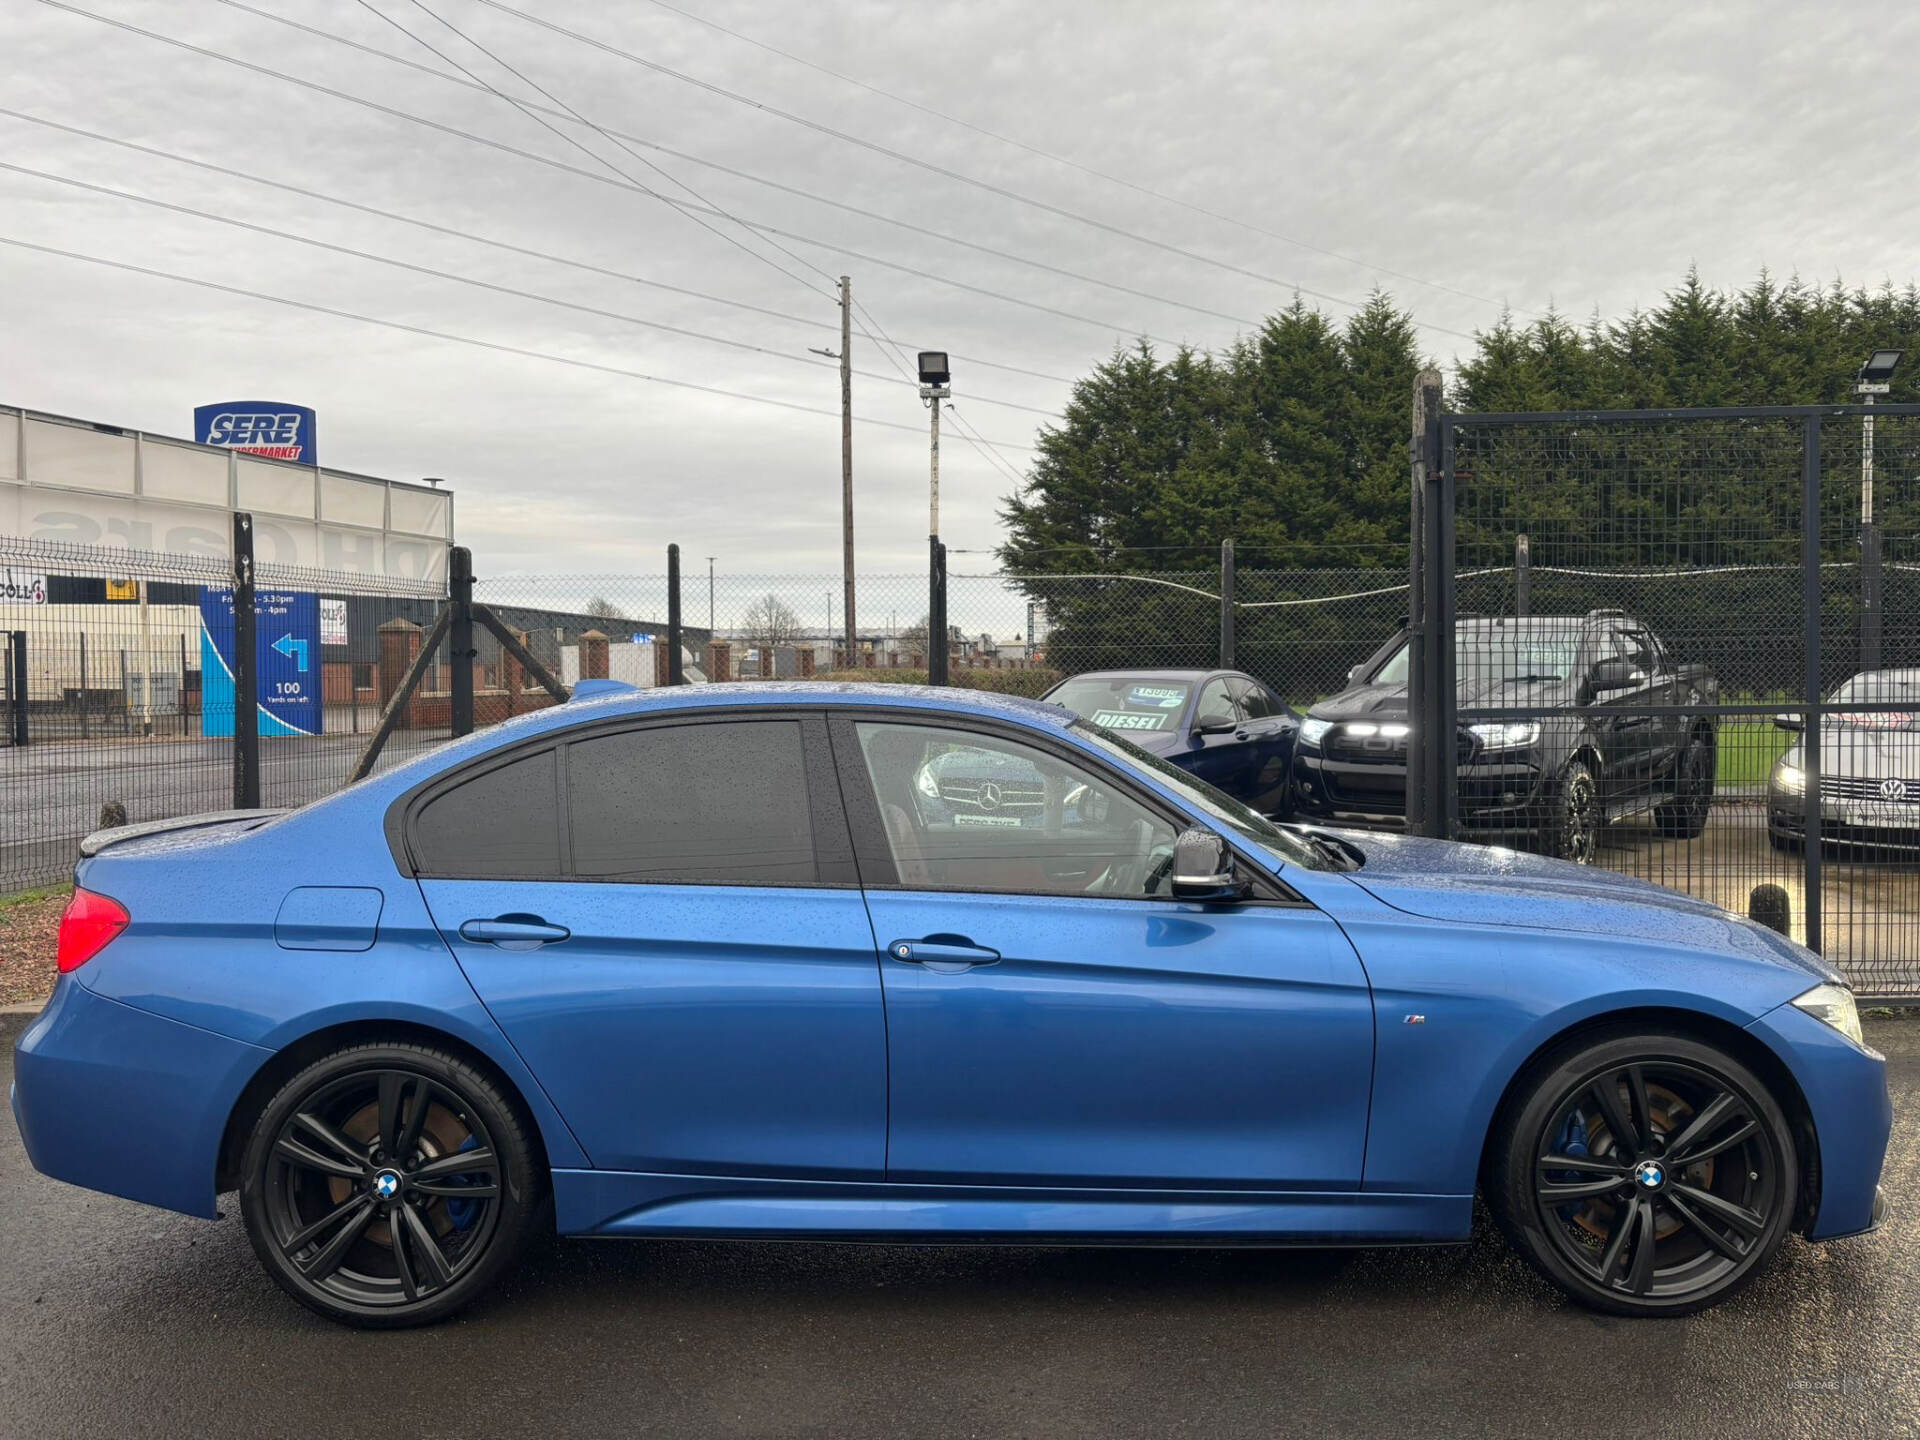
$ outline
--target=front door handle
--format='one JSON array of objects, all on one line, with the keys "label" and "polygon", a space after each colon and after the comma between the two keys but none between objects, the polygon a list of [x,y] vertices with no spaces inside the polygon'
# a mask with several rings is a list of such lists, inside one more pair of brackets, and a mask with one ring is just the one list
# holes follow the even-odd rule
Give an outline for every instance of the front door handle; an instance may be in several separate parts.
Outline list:
[{"label": "front door handle", "polygon": [[889,944],[888,951],[894,959],[907,963],[920,964],[933,973],[950,974],[962,973],[974,967],[997,963],[1001,957],[998,951],[974,945],[963,937],[942,936],[923,939],[897,940]]},{"label": "front door handle", "polygon": [[462,938],[471,942],[489,944],[504,950],[525,951],[536,949],[543,945],[568,940],[571,932],[566,927],[549,924],[540,917],[526,914],[508,914],[490,919],[470,919],[462,924],[459,931]]}]

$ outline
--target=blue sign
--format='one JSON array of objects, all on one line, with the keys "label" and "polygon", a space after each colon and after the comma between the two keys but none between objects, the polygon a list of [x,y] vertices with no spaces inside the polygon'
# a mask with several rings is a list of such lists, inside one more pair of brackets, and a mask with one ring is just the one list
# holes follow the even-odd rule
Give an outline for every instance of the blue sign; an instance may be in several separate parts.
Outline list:
[{"label": "blue sign", "polygon": [[[255,591],[255,661],[258,680],[258,732],[263,736],[320,734],[322,727],[318,596],[309,593]],[[201,598],[202,638],[202,734],[211,738],[233,735],[235,627],[232,589],[203,587]]]},{"label": "blue sign", "polygon": [[317,464],[316,421],[312,408],[270,401],[239,401],[195,407],[195,438],[199,443],[232,448],[264,457],[313,465]]}]

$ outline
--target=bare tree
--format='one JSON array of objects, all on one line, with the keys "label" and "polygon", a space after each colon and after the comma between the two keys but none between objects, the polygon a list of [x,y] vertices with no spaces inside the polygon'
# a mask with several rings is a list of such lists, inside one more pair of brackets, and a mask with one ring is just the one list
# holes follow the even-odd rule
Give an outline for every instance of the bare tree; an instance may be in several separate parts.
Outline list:
[{"label": "bare tree", "polygon": [[802,635],[801,621],[792,608],[773,594],[769,594],[749,606],[743,617],[742,626],[744,637],[750,646],[764,648],[777,648],[795,643]]},{"label": "bare tree", "polygon": [[628,618],[625,611],[603,595],[596,594],[586,603],[585,613],[598,619],[615,620],[624,620]]},{"label": "bare tree", "polygon": [[928,617],[924,615],[898,633],[897,642],[899,652],[909,656],[918,655],[925,657],[928,653]]}]

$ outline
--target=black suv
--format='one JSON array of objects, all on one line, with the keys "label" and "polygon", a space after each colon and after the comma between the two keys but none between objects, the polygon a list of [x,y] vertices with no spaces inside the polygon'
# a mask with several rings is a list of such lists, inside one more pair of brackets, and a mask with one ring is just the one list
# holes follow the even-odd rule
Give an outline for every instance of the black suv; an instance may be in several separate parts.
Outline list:
[{"label": "black suv", "polygon": [[[1663,836],[1692,839],[1704,829],[1715,788],[1717,733],[1713,717],[1685,711],[1715,704],[1719,686],[1703,666],[1675,664],[1657,635],[1623,612],[1607,610],[1582,615],[1459,619],[1456,629],[1457,696],[1460,709],[1525,710],[1527,718],[1463,723],[1455,740],[1461,829],[1475,836],[1515,840],[1580,863],[1589,863],[1602,825],[1650,809]],[[1405,824],[1407,741],[1407,635],[1403,630],[1349,674],[1349,688],[1314,705],[1297,736],[1292,776],[1295,815],[1354,825],[1397,826]],[[1673,707],[1684,713],[1646,714],[1651,707]]]}]

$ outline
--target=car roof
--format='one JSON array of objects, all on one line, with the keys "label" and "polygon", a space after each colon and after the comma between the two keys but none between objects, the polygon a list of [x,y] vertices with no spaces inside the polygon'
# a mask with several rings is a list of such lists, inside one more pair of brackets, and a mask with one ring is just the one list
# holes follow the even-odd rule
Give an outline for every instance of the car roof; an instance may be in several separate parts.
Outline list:
[{"label": "car roof", "polygon": [[1116,669],[1082,672],[1069,677],[1062,684],[1072,680],[1149,679],[1196,681],[1218,674],[1239,674],[1243,672],[1208,669],[1174,668],[1140,668],[1136,669]]}]

